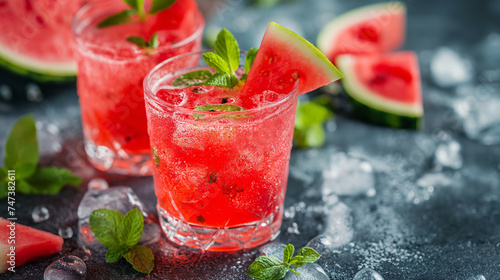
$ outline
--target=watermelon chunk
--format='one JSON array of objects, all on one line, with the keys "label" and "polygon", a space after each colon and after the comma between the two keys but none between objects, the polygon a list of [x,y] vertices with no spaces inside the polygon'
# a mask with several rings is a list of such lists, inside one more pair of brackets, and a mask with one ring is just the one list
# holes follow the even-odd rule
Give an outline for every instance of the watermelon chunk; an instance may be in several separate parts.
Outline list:
[{"label": "watermelon chunk", "polygon": [[[12,265],[8,262],[15,258],[15,267],[21,266],[32,261],[58,253],[62,250],[63,242],[63,238],[53,234],[16,223],[0,218],[0,273],[4,273]],[[12,250],[11,246],[15,246],[15,256],[10,256]],[[9,238],[13,235],[12,231],[14,231],[14,238]]]},{"label": "watermelon chunk", "polygon": [[339,54],[359,54],[383,52],[397,49],[403,44],[405,35],[406,7],[402,2],[387,2],[362,7],[343,14],[329,22],[320,32],[317,41],[318,48],[333,62]]},{"label": "watermelon chunk", "polygon": [[346,76],[341,82],[347,93],[353,99],[355,112],[363,119],[373,123],[400,128],[420,128],[423,111],[421,85],[417,56],[412,51],[401,51],[401,52],[359,55],[339,55],[335,63]]},{"label": "watermelon chunk", "polygon": [[342,78],[341,74],[333,64],[314,46],[303,38],[289,30],[273,22],[271,22],[268,26],[253,64],[248,74],[246,82],[242,90],[242,94],[258,94],[267,90],[271,90],[280,93],[289,93],[297,80],[299,80],[299,94],[303,94]]},{"label": "watermelon chunk", "polygon": [[5,0],[0,2],[0,49],[0,65],[16,73],[29,76],[35,80],[42,82],[47,81],[61,81],[74,80],[76,73],[76,63],[73,57],[73,37],[71,29],[71,21],[73,16],[80,7],[89,0],[50,1],[42,0]]}]

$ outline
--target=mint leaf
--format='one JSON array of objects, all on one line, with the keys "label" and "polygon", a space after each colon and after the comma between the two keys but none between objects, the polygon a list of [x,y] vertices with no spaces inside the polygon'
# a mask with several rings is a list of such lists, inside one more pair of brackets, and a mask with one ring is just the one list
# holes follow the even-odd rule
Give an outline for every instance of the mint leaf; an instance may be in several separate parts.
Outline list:
[{"label": "mint leaf", "polygon": [[226,73],[217,73],[212,76],[206,81],[205,82],[196,84],[197,85],[205,85],[221,87],[232,88],[238,84],[238,79],[233,75]]},{"label": "mint leaf", "polygon": [[114,14],[103,20],[97,24],[98,28],[103,28],[116,25],[132,22],[132,20],[131,16],[134,15],[138,14],[138,11],[134,10],[124,10],[124,11]]},{"label": "mint leaf", "polygon": [[135,10],[139,12],[144,9],[144,0],[123,0],[126,4],[130,6],[133,10]]},{"label": "mint leaf", "polygon": [[29,193],[34,194],[58,194],[64,186],[69,185],[75,186],[77,187],[81,185],[82,179],[73,175],[69,170],[63,168],[55,167],[38,167],[35,172],[30,178],[26,179],[26,181],[31,187]]},{"label": "mint leaf", "polygon": [[217,36],[215,43],[214,49],[216,54],[222,58],[228,64],[229,68],[229,72],[223,71],[222,72],[230,73],[234,73],[238,69],[240,60],[239,56],[240,50],[237,42],[233,35],[226,29],[222,29]]},{"label": "mint leaf", "polygon": [[304,258],[304,262],[309,263],[313,263],[317,261],[321,256],[318,252],[313,249],[309,247],[302,247],[297,254],[297,256],[301,256]]},{"label": "mint leaf", "polygon": [[106,258],[106,263],[112,263],[116,262],[122,258],[123,256],[129,249],[126,245],[120,244],[122,245],[115,246],[110,248],[106,251],[106,255],[105,260]]},{"label": "mint leaf", "polygon": [[149,43],[148,44],[148,48],[153,49],[159,48],[158,47],[159,45],[158,34],[155,32],[150,39]]},{"label": "mint leaf", "polygon": [[197,111],[216,112],[229,112],[242,111],[247,110],[239,106],[230,104],[212,104],[208,105],[204,105],[193,108]]},{"label": "mint leaf", "polygon": [[148,48],[148,44],[143,37],[137,36],[129,36],[131,37],[127,37],[126,40],[127,41],[134,44],[138,46],[139,48],[144,49]]},{"label": "mint leaf", "polygon": [[16,172],[16,179],[24,179],[30,177],[35,171],[39,160],[35,121],[32,115],[27,115],[17,121],[12,128],[6,143],[4,163],[6,169],[15,170]]},{"label": "mint leaf", "polygon": [[176,0],[153,0],[152,3],[150,11],[149,9],[149,14],[153,14],[164,10],[170,7]]},{"label": "mint leaf", "polygon": [[16,187],[16,191],[22,193],[27,194],[31,194],[34,187],[29,183],[23,180],[17,180],[16,182],[15,180]]},{"label": "mint leaf", "polygon": [[300,273],[295,270],[291,268],[288,268],[288,270],[294,273],[299,276],[300,276]]},{"label": "mint leaf", "polygon": [[283,261],[284,263],[288,263],[290,260],[295,250],[293,245],[292,244],[288,244],[285,248],[283,254]]},{"label": "mint leaf", "polygon": [[326,96],[321,96],[304,103],[299,103],[297,107],[294,130],[294,139],[297,145],[302,148],[313,147],[313,148],[322,146],[325,141],[325,133],[323,127],[323,123],[334,115],[329,105],[329,98]]},{"label": "mint leaf", "polygon": [[206,81],[212,76],[212,72],[208,70],[199,70],[197,71],[189,72],[178,77],[173,81],[172,86],[179,87],[186,87],[194,85],[199,85],[199,83],[202,83]]},{"label": "mint leaf", "polygon": [[159,167],[160,165],[160,158],[158,154],[157,150],[153,145],[152,149],[152,153],[153,157],[156,167]]},{"label": "mint leaf", "polygon": [[125,259],[138,271],[146,274],[150,274],[154,267],[154,256],[150,248],[139,245],[135,245],[134,247],[130,248],[128,252],[124,254]]},{"label": "mint leaf", "polygon": [[300,267],[304,265],[306,263],[303,256],[296,256],[292,258],[289,263],[290,265],[294,265],[296,267]]},{"label": "mint leaf", "polygon": [[118,235],[121,242],[130,248],[137,244],[141,236],[143,231],[144,221],[142,213],[137,209],[131,209],[125,216],[118,229]]},{"label": "mint leaf", "polygon": [[207,65],[213,69],[217,72],[222,73],[231,73],[230,67],[226,61],[220,56],[214,53],[203,53],[203,58]]},{"label": "mint leaf", "polygon": [[256,259],[250,266],[247,271],[247,275],[251,277],[256,279],[267,280],[277,280],[281,279],[285,277],[288,270],[288,266],[275,257],[271,256],[270,257],[266,256],[261,256]]},{"label": "mint leaf", "polygon": [[245,74],[248,74],[257,54],[258,50],[258,48],[252,48],[248,50],[245,60],[244,71],[245,69]]},{"label": "mint leaf", "polygon": [[92,231],[98,240],[106,247],[110,248],[121,245],[120,239],[117,232],[119,227],[123,220],[123,215],[119,212],[114,210],[104,209],[99,209],[92,212],[89,218],[89,224]]}]

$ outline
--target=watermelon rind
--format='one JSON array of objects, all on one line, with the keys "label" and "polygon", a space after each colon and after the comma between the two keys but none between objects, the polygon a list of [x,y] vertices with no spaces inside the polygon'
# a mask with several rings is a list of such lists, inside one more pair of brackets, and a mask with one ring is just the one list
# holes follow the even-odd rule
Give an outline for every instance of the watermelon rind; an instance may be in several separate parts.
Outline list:
[{"label": "watermelon rind", "polygon": [[25,57],[15,53],[0,45],[0,66],[20,75],[27,76],[38,82],[63,82],[74,81],[76,76],[76,62],[55,63],[43,62]]},{"label": "watermelon rind", "polygon": [[360,118],[373,123],[390,126],[396,128],[405,128],[418,129],[422,128],[422,124],[423,108],[421,103],[411,103],[399,102],[373,93],[358,80],[353,65],[355,56],[351,55],[339,55],[335,62],[344,74],[345,78],[341,80],[342,85],[352,100],[353,108],[355,112]]},{"label": "watermelon rind", "polygon": [[302,37],[295,33],[274,22],[270,22],[268,29],[274,34],[274,38],[288,43],[290,48],[295,48],[299,49],[302,54],[306,53],[311,59],[310,63],[316,67],[323,69],[322,73],[328,76],[334,81],[341,79],[343,76],[339,70],[330,62],[322,52],[311,43]]},{"label": "watermelon rind", "polygon": [[382,14],[389,12],[395,14],[406,14],[406,7],[403,2],[393,1],[364,6],[350,11],[340,15],[325,25],[320,32],[317,39],[317,46],[320,51],[328,55],[328,51],[334,46],[338,44],[337,39],[340,33],[354,25],[358,24]]}]

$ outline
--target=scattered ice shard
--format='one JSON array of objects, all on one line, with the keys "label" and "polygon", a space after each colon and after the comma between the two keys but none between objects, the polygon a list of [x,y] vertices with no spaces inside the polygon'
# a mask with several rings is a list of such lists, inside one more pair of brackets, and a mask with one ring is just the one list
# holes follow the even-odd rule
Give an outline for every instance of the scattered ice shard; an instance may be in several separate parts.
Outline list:
[{"label": "scattered ice shard", "polygon": [[473,76],[471,62],[465,59],[453,50],[447,47],[441,47],[436,52],[430,64],[430,68],[433,80],[439,87],[447,87],[454,86],[471,81]]},{"label": "scattered ice shard", "polygon": [[453,107],[461,122],[463,130],[467,137],[471,139],[477,140],[486,145],[494,145],[500,143],[500,115],[498,112],[498,108],[500,108],[500,98],[495,97],[488,89],[481,89],[480,87],[475,95],[481,96],[481,98],[466,98],[460,99],[454,102]]},{"label": "scattered ice shard", "polygon": [[37,84],[33,83],[28,83],[26,86],[26,96],[29,101],[34,102],[41,102],[43,99],[43,95],[40,88]]},{"label": "scattered ice shard", "polygon": [[59,259],[55,261],[47,267],[44,273],[44,280],[82,280],[86,278],[87,267],[83,260],[75,256],[71,255]]},{"label": "scattered ice shard", "polygon": [[463,166],[463,161],[461,153],[461,144],[454,140],[449,140],[438,145],[435,152],[435,162],[438,166],[442,167],[446,167],[454,169],[459,169]]},{"label": "scattered ice shard", "polygon": [[330,239],[329,246],[332,249],[340,247],[348,243],[352,240],[354,235],[353,224],[352,211],[348,206],[341,202],[334,205],[327,206],[325,210],[325,229],[323,234]]},{"label": "scattered ice shard", "polygon": [[73,231],[71,227],[61,227],[63,228],[59,228],[58,231],[59,236],[63,237],[63,239],[71,239],[73,236]]},{"label": "scattered ice shard", "polygon": [[77,212],[79,220],[79,240],[82,246],[87,247],[100,247],[100,244],[90,229],[89,222],[90,213],[95,210],[105,208],[115,210],[123,214],[134,208],[140,210],[144,217],[144,229],[139,243],[144,244],[149,244],[157,241],[160,236],[159,226],[148,215],[142,203],[132,189],[128,187],[113,187],[109,188],[107,183],[101,179],[94,179],[89,182],[88,190],[84,195],[79,205]]},{"label": "scattered ice shard", "polygon": [[467,278],[467,280],[486,280],[486,277],[482,275],[478,275],[471,277]]},{"label": "scattered ice shard", "polygon": [[50,218],[50,213],[48,209],[46,207],[42,206],[36,206],[32,211],[31,216],[34,222],[37,223],[42,222]]},{"label": "scattered ice shard", "polygon": [[282,279],[287,280],[327,280],[331,279],[329,277],[322,267],[315,263],[308,263],[301,267],[292,269],[296,270],[299,274],[300,272],[300,276],[292,272],[287,273],[285,278]]},{"label": "scattered ice shard", "polygon": [[424,188],[440,186],[448,186],[452,183],[449,177],[448,178],[445,174],[438,172],[434,173],[429,173],[425,174],[420,178],[417,181],[417,185],[420,187]]},{"label": "scattered ice shard", "polygon": [[372,165],[366,160],[341,153],[336,153],[331,156],[329,165],[323,172],[324,181],[322,189],[323,195],[323,199],[333,194],[338,195],[355,195],[366,194],[375,188],[375,177]]},{"label": "scattered ice shard", "polygon": [[353,279],[354,280],[384,280],[384,279],[379,273],[372,269],[366,268],[363,269],[357,272]]},{"label": "scattered ice shard", "polygon": [[287,232],[290,234],[294,234],[299,235],[300,233],[298,226],[298,224],[294,222],[291,226],[287,228]]},{"label": "scattered ice shard", "polygon": [[60,152],[62,149],[62,138],[60,134],[59,128],[54,124],[45,122],[37,121],[36,123],[38,144],[39,146],[40,156],[51,155]]}]

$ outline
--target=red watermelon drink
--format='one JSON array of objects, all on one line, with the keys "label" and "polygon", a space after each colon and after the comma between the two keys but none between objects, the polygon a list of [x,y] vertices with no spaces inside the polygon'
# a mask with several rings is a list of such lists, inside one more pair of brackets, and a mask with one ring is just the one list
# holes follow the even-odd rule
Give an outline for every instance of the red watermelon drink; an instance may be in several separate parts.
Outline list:
[{"label": "red watermelon drink", "polygon": [[[114,173],[134,175],[152,175],[151,149],[149,143],[142,85],[144,76],[157,64],[171,57],[200,49],[204,20],[194,0],[178,0],[166,9],[159,10],[148,0],[144,7],[132,7],[120,0],[105,0],[92,3],[79,10],[74,20],[73,29],[77,41],[78,63],[77,89],[80,100],[82,120],[85,142],[85,149],[90,160],[96,168]],[[126,19],[111,17],[114,15],[124,15]]]},{"label": "red watermelon drink", "polygon": [[[300,41],[298,45],[308,42],[297,35],[277,25],[272,25],[268,30],[258,53],[253,49],[246,54],[240,53],[236,42],[226,29],[218,35],[215,45],[215,54],[207,51],[182,55],[165,61],[150,72],[144,82],[148,128],[155,165],[154,174],[155,187],[161,224],[167,238],[178,244],[203,250],[230,251],[254,247],[268,241],[277,233],[281,225],[297,100],[302,88],[309,88],[312,84],[303,86],[296,71],[288,72],[290,64],[282,60],[280,55],[269,57],[273,53],[268,51],[280,46],[275,44],[275,35],[284,35]],[[268,80],[251,85],[252,73],[264,60],[276,59],[277,64],[268,68]],[[321,80],[324,76],[315,81],[323,85],[333,79]],[[286,86],[281,79],[289,74],[296,78],[286,79]],[[336,70],[327,59],[323,56],[324,63]]]}]

